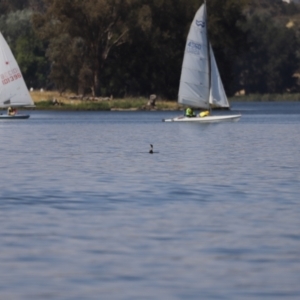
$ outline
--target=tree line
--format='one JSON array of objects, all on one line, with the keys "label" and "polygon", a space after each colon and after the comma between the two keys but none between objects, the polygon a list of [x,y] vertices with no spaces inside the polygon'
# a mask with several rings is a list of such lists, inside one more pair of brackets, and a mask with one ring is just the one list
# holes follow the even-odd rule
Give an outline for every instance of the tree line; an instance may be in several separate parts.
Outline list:
[{"label": "tree line", "polygon": [[[176,99],[186,38],[193,16],[204,0],[37,0],[0,0],[0,29],[10,46],[19,64],[28,87],[52,89],[56,89],[61,92],[70,91],[81,94],[121,97],[157,94],[164,98]],[[280,0],[206,0],[209,20],[208,30],[226,92],[230,96],[241,90],[247,93],[273,93],[300,92],[300,53],[299,49],[300,37],[300,5],[295,3],[288,4]]]}]

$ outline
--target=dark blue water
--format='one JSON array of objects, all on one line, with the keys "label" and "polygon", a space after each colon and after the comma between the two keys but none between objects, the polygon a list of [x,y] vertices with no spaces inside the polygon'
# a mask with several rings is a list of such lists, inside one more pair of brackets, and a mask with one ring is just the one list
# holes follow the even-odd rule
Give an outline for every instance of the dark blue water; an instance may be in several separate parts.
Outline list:
[{"label": "dark blue water", "polygon": [[[0,121],[0,226],[0,299],[79,299],[220,299],[224,300],[255,299],[300,299],[300,108],[300,103],[233,103],[233,112],[241,112],[243,116],[239,122],[212,124],[162,123],[160,119],[175,116],[178,112],[58,112],[31,111],[30,120]],[[150,143],[154,145],[154,155],[148,154]]]}]

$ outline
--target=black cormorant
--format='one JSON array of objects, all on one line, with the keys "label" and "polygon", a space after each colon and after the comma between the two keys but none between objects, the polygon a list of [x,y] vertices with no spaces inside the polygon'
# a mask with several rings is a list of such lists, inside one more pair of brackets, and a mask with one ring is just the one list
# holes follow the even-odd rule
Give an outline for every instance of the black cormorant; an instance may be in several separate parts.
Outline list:
[{"label": "black cormorant", "polygon": [[150,144],[151,149],[149,151],[150,154],[153,154],[153,146],[154,145]]}]

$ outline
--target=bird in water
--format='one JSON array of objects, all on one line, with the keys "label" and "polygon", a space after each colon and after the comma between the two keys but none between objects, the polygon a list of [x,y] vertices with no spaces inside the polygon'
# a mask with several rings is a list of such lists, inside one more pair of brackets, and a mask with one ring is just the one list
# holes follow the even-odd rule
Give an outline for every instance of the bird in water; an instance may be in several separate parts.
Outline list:
[{"label": "bird in water", "polygon": [[154,145],[150,144],[151,149],[149,151],[150,154],[153,154],[153,146]]}]

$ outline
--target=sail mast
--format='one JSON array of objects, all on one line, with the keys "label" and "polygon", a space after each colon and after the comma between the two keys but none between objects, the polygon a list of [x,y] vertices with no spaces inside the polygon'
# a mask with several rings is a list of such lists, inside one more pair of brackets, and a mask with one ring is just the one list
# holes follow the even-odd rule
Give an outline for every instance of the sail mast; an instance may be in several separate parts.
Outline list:
[{"label": "sail mast", "polygon": [[[209,77],[208,75],[209,83],[209,97],[210,99],[211,89],[211,61],[210,48],[210,44],[208,34],[208,18],[207,11],[206,0],[204,0],[205,10],[206,27],[206,34],[207,50],[208,56],[207,54],[208,60],[208,65]],[[211,105],[208,98],[209,108],[210,113],[211,111]]]}]

